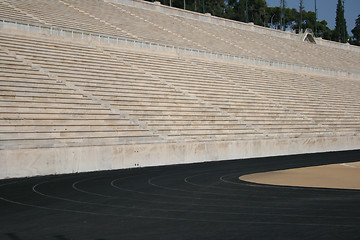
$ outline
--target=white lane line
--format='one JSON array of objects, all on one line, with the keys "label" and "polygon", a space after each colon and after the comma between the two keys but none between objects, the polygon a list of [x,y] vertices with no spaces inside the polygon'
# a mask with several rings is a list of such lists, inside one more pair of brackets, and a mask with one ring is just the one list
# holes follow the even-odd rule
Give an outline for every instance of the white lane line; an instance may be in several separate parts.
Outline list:
[{"label": "white lane line", "polygon": [[66,212],[76,213],[89,214],[93,215],[110,216],[117,216],[119,215],[110,214],[106,214],[91,212],[85,211],[71,210],[65,209],[53,208],[41,206],[31,204],[23,203],[16,201],[11,200],[6,198],[0,197],[0,201],[1,200],[11,203],[19,205],[25,206],[42,209],[48,210],[52,210]]},{"label": "white lane line", "polygon": [[[132,206],[130,207],[122,205],[118,205],[106,204],[75,200],[46,194],[41,192],[38,190],[36,188],[43,184],[49,183],[51,181],[44,181],[33,186],[33,191],[38,194],[46,197],[59,200],[76,203],[81,204],[85,204],[98,206],[116,208],[129,209],[144,210],[149,211],[149,210],[153,211],[168,212],[190,212],[199,213],[214,214],[235,215],[275,215],[273,214],[266,214],[246,213],[236,213],[232,212],[228,213],[229,212],[209,211],[192,210],[184,209],[173,209],[153,208],[149,208]],[[302,215],[298,217],[307,217]],[[296,215],[288,215],[291,216],[298,216]],[[288,216],[286,215],[280,215],[283,216]],[[219,205],[215,206],[218,207]]]},{"label": "white lane line", "polygon": [[14,181],[2,184],[0,186],[1,187],[13,184],[21,182],[22,182],[26,181],[24,180],[19,181],[21,180],[17,181]]},{"label": "white lane line", "polygon": [[[173,188],[162,186],[153,182],[155,178],[156,179],[165,176],[159,176],[151,178],[148,181],[149,185],[163,189],[168,190],[178,191],[192,193],[199,193],[215,195],[224,196],[243,196],[243,194],[232,194],[208,192],[198,191],[185,190],[176,188]],[[211,172],[216,171],[214,170],[206,170],[208,171],[203,171],[199,174],[188,176],[183,179],[183,181],[190,185],[196,186],[204,188],[204,187],[224,190],[233,190],[233,189],[218,187],[203,185],[196,184],[189,181],[190,178],[197,176],[211,174]],[[239,189],[242,191],[250,192],[254,192],[254,190],[244,189]],[[183,172],[179,172],[178,174],[183,174]],[[170,175],[173,176],[177,174],[175,174]],[[211,199],[214,200],[218,200],[216,199]],[[225,200],[228,201],[232,201],[230,200]]]},{"label": "white lane line", "polygon": [[[162,194],[158,194],[142,192],[120,187],[116,185],[115,186],[115,182],[121,179],[120,177],[119,179],[115,179],[111,182],[111,186],[120,190],[139,194],[146,195],[150,195],[164,197],[170,197],[172,196]],[[274,207],[256,206],[247,206],[231,204],[225,204],[221,203],[223,208],[228,208],[255,209],[274,209]],[[181,202],[177,201],[166,201],[158,200],[150,201],[138,199],[121,197],[122,198],[139,201],[153,203],[157,203],[177,205],[183,205]],[[217,207],[220,205],[212,204],[198,203],[188,202],[187,204],[190,206],[198,206],[213,207]],[[277,207],[277,209],[296,209],[294,208],[289,208]],[[204,198],[193,198],[191,199],[202,200],[206,198]],[[211,200],[214,201],[218,201],[216,200]]]},{"label": "white lane line", "polygon": [[[132,215],[122,215],[114,214],[100,213],[84,211],[73,210],[65,209],[52,208],[29,204],[16,202],[5,198],[0,198],[5,201],[16,203],[22,205],[40,208],[44,209],[62,211],[78,213],[83,213],[95,215],[113,216],[124,217],[135,217],[155,219],[167,219],[191,221],[195,221],[218,222],[227,222],[232,223],[238,221],[219,220],[215,220],[211,221],[200,219],[175,218],[160,217],[136,215],[130,214]],[[46,197],[58,199],[77,203],[97,205],[109,207],[125,208],[147,210],[169,211],[173,211],[177,212],[182,211],[187,211],[185,210],[175,210],[171,209],[167,210],[163,209],[139,208],[133,207],[124,207],[124,206],[95,203],[80,201],[54,196],[48,195],[37,190],[40,185],[51,182],[51,181],[45,181],[34,185],[32,189],[36,193]],[[189,211],[191,212],[208,213],[219,214],[223,214],[228,215],[226,214],[248,215],[275,215],[273,214],[267,214],[245,213],[231,213],[221,212],[199,211]],[[281,214],[281,216],[297,216],[299,215],[293,215]],[[322,218],[327,218],[332,216],[318,216]],[[244,221],[239,221],[242,222],[251,224],[252,222]],[[300,216],[298,217],[314,217],[312,216]],[[262,223],[260,222],[254,222],[255,223]],[[57,181],[57,179],[52,181]],[[283,224],[282,222],[278,224]],[[343,217],[346,218],[348,217]],[[302,225],[304,224],[299,224]],[[318,225],[320,224],[315,224]]]},{"label": "white lane line", "polygon": [[[162,177],[167,177],[165,176],[159,176],[155,177],[148,179],[148,184],[155,187],[162,189],[173,191],[183,192],[190,193],[205,194],[214,195],[225,196],[229,196],[229,194],[224,194],[220,193],[202,191],[192,190],[186,190],[177,188],[173,188],[160,185],[153,182],[156,179],[158,179]],[[232,196],[239,196],[239,194],[230,194]],[[207,170],[206,172],[208,172]],[[184,179],[183,180],[184,182]]]},{"label": "white lane line", "polygon": [[337,227],[357,227],[357,225],[329,224],[305,223],[299,223],[277,222],[272,222],[250,221],[236,221],[226,220],[194,219],[183,218],[167,217],[158,217],[152,216],[134,215],[130,214],[122,215],[114,214],[100,213],[85,211],[72,210],[55,208],[46,207],[30,204],[23,203],[11,200],[6,198],[0,197],[0,201],[1,200],[18,205],[26,206],[36,208],[55,211],[68,212],[82,214],[94,215],[101,216],[122,217],[131,218],[156,219],[163,220],[186,221],[195,222],[204,222],[221,223],[244,224],[250,224],[281,225],[289,225],[312,226],[325,226],[330,227],[328,226]]},{"label": "white lane line", "polygon": [[[151,178],[148,180],[148,184],[158,188],[168,190],[185,192],[189,193],[204,194],[214,195],[223,196],[243,196],[243,194],[229,194],[223,193],[207,192],[201,191],[187,190],[176,188],[172,188],[159,185],[154,183],[153,180],[165,176],[159,176]],[[237,202],[240,200],[223,199],[225,198],[219,199],[213,198],[209,200],[215,200],[228,201]],[[213,171],[214,170],[210,170],[208,171],[203,171],[202,174],[209,174],[207,173]],[[209,199],[208,197],[206,198],[197,198],[200,199]],[[250,190],[243,190],[245,191],[252,191]],[[183,174],[181,171],[179,174]],[[174,174],[170,175],[173,176]],[[190,175],[189,177],[191,177]],[[240,189],[242,190],[244,189]]]},{"label": "white lane line", "polygon": [[93,192],[91,192],[78,188],[77,185],[78,184],[82,182],[85,182],[90,180],[99,179],[100,177],[96,178],[88,178],[83,180],[79,180],[73,183],[72,186],[73,189],[79,192],[87,194],[92,195],[108,198],[116,198],[118,197],[107,195],[101,194]]},{"label": "white lane line", "polygon": [[[252,215],[259,216],[275,216],[293,217],[297,217],[314,218],[314,216],[301,215],[291,214],[285,214],[263,213],[255,213],[237,212],[233,212],[211,211],[192,210],[186,209],[173,209],[155,208],[137,207],[135,206],[129,207],[121,205],[103,204],[90,202],[80,201],[64,198],[59,197],[45,194],[37,190],[34,190],[37,187],[41,185],[49,182],[50,181],[46,181],[38,184],[34,185],[33,189],[35,192],[47,197],[61,200],[73,202],[83,204],[95,205],[100,206],[116,208],[133,209],[151,211],[170,212],[174,212],[197,213],[214,214],[233,215],[249,215],[254,216]],[[318,216],[315,218],[347,218],[349,217],[327,216]],[[217,207],[219,206],[218,204]]]}]

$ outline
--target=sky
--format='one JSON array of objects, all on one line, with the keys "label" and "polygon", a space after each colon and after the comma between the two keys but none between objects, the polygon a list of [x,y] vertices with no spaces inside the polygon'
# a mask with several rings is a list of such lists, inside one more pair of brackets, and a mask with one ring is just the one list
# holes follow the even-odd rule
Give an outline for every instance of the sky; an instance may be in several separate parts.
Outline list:
[{"label": "sky", "polygon": [[[321,20],[325,20],[329,23],[327,26],[331,29],[335,29],[335,25],[336,9],[338,0],[316,0],[317,7],[318,11],[318,20],[323,21]],[[347,30],[350,36],[352,35],[351,31],[355,26],[355,21],[360,13],[360,0],[345,0],[345,16],[347,24]],[[306,11],[315,11],[315,0],[303,0],[304,6]],[[286,0],[286,7],[299,9],[299,0]],[[268,6],[271,7],[280,6],[280,0],[266,0]]]}]

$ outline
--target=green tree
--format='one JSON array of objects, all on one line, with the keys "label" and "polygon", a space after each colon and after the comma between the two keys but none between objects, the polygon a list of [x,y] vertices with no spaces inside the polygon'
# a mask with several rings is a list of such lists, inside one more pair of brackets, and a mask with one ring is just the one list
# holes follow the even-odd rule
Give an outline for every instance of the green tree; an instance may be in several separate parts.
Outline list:
[{"label": "green tree", "polygon": [[304,7],[303,0],[300,0],[299,5],[299,18],[298,25],[299,33],[302,29],[303,17],[304,11]]},{"label": "green tree", "polygon": [[355,26],[351,31],[353,35],[350,42],[351,44],[360,46],[360,15],[358,15],[358,17],[355,22]]},{"label": "green tree", "polygon": [[280,29],[282,13],[281,12],[281,8],[279,7],[268,7],[268,26],[272,28],[279,29]]},{"label": "green tree", "polygon": [[225,9],[226,13],[225,15],[227,19],[228,18],[233,20],[245,22],[246,16],[246,14],[245,1],[241,0],[228,0],[227,2],[226,11]]},{"label": "green tree", "polygon": [[[338,0],[336,14],[336,23],[335,28],[332,35],[332,38],[330,38],[334,41],[341,42],[345,43],[346,41],[347,43],[348,35],[346,28],[346,21],[344,15],[344,9],[343,0]],[[345,40],[344,37],[344,31],[345,33]]]},{"label": "green tree", "polygon": [[[170,6],[170,2],[172,7],[181,8],[179,9],[184,9],[184,2],[185,4],[186,10],[189,10],[203,13],[203,9],[202,0],[163,0],[153,0],[155,1],[159,1],[161,4]],[[146,1],[152,2],[152,0],[148,0]]]},{"label": "green tree", "polygon": [[[309,28],[310,29],[314,29],[315,25],[315,13],[311,11],[303,11],[302,18],[301,29],[305,30],[305,29]],[[295,18],[293,22],[295,22],[294,30],[295,29],[299,29],[299,25],[300,23],[296,20],[300,18],[299,17],[300,13],[299,14],[296,10],[296,13],[295,12],[291,13],[294,15],[292,18]],[[298,14],[296,15],[294,14]],[[318,21],[317,23],[319,23]]]},{"label": "green tree", "polygon": [[327,40],[331,40],[332,30],[327,27],[327,21],[323,20],[320,23],[318,20],[317,25],[318,37],[320,37]]},{"label": "green tree", "polygon": [[220,17],[224,17],[226,14],[226,5],[224,1],[225,0],[209,0],[205,1],[205,8],[207,13],[211,13],[212,15]]},{"label": "green tree", "polygon": [[[269,9],[265,0],[248,0],[248,6],[249,22],[252,22],[257,25],[266,26],[269,20]],[[227,4],[225,8],[225,13],[226,11],[225,17],[229,18],[230,19],[245,22],[246,20],[246,0],[229,0],[224,2],[227,3]]]},{"label": "green tree", "polygon": [[249,22],[252,22],[257,25],[265,26],[267,21],[267,4],[265,0],[248,0],[249,14]]},{"label": "green tree", "polygon": [[299,16],[299,12],[294,8],[292,9],[286,8],[285,11],[285,24],[286,28],[291,28],[289,29],[295,30],[297,28]]}]

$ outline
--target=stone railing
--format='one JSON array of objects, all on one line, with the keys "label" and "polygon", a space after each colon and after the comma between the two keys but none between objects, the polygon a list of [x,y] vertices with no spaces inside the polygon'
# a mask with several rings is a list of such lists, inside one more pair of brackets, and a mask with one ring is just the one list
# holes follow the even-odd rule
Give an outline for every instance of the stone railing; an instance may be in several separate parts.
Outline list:
[{"label": "stone railing", "polygon": [[87,31],[83,31],[76,29],[56,27],[57,26],[44,25],[36,23],[31,23],[8,19],[0,19],[0,28],[7,29],[14,29],[14,30],[30,32],[68,38],[79,39],[92,42],[100,42],[118,45],[122,45],[135,47],[176,53],[180,55],[190,55],[231,61],[235,61],[252,64],[267,66],[273,66],[286,69],[299,70],[311,72],[315,72],[339,76],[345,76],[355,78],[360,78],[360,74],[323,68],[304,66],[283,62],[274,61],[248,57],[249,56],[235,56],[227,54],[212,52],[189,48],[163,44],[158,43],[127,38],[93,32]]}]

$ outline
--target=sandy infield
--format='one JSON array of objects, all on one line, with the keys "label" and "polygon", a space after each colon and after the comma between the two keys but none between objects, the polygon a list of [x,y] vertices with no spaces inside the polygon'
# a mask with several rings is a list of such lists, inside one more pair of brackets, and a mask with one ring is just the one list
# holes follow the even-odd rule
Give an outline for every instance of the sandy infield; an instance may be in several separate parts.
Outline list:
[{"label": "sandy infield", "polygon": [[266,184],[288,186],[315,187],[345,189],[355,189],[360,190],[360,162],[355,162],[353,163],[335,164],[322,166],[293,169],[258,173],[241,176],[239,179],[245,181]]}]

